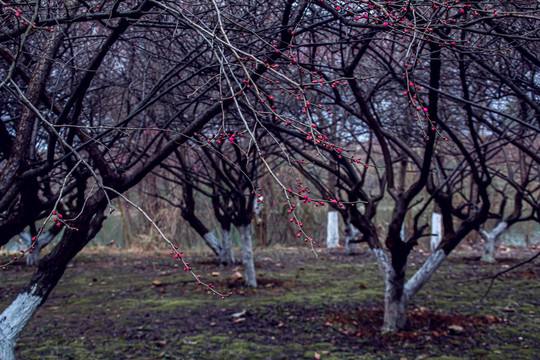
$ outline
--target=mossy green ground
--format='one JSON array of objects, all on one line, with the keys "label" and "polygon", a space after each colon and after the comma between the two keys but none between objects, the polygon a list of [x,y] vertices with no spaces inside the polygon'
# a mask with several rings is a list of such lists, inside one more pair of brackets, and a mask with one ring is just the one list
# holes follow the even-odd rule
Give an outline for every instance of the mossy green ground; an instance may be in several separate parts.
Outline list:
[{"label": "mossy green ground", "polygon": [[[256,250],[259,289],[243,289],[241,281],[231,281],[231,275],[242,267],[218,268],[210,255],[191,255],[190,261],[194,269],[218,289],[235,293],[223,301],[195,284],[171,258],[128,254],[83,253],[74,260],[55,290],[24,331],[17,348],[18,359],[315,359],[539,359],[540,264],[535,261],[496,281],[487,298],[482,297],[490,281],[480,279],[517,263],[518,259],[507,259],[497,264],[486,265],[458,254],[447,261],[426,286],[410,303],[408,330],[395,334],[380,335],[384,290],[377,267],[368,251],[361,251],[357,256],[345,256],[342,249],[322,252],[318,260],[303,249]],[[0,274],[0,310],[4,309],[29,280],[32,270],[18,262]],[[411,258],[409,273],[413,273],[426,257],[418,254]]]}]

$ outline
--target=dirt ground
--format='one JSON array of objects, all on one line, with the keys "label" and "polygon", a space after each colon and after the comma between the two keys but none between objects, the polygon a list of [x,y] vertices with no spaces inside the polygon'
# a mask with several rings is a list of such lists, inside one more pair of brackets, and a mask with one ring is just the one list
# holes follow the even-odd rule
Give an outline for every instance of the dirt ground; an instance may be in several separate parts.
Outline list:
[{"label": "dirt ground", "polygon": [[[355,256],[346,256],[343,249],[322,250],[318,260],[304,248],[255,249],[259,288],[247,290],[235,274],[242,271],[241,265],[221,269],[210,254],[186,254],[195,270],[219,290],[232,291],[234,295],[223,300],[210,294],[190,279],[171,257],[115,252],[84,252],[76,258],[55,290],[27,327],[18,344],[17,353],[19,359],[464,359],[540,359],[540,263],[539,259],[501,277],[495,282],[488,295],[484,297],[489,284],[488,277],[533,255],[538,249],[499,248],[497,264],[480,264],[478,250],[464,246],[449,259],[410,303],[407,330],[393,334],[381,334],[383,295],[384,290],[378,270],[369,251],[362,247]],[[0,310],[4,309],[28,280],[33,271],[20,262],[0,273]],[[425,261],[427,253],[415,252],[409,262],[409,275]]]}]

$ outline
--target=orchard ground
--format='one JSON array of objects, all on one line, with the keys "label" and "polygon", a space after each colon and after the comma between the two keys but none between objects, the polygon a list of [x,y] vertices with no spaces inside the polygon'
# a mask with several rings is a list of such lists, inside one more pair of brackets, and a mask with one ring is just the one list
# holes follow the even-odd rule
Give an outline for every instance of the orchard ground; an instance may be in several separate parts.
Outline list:
[{"label": "orchard ground", "polygon": [[[462,245],[410,303],[408,330],[393,334],[381,334],[383,297],[383,285],[374,260],[366,248],[360,247],[358,255],[346,256],[343,249],[321,250],[318,260],[304,248],[256,249],[255,254],[259,285],[257,289],[243,289],[242,280],[234,280],[234,273],[243,270],[241,265],[225,268],[217,267],[215,259],[208,254],[186,252],[186,256],[196,272],[220,290],[233,292],[233,296],[224,300],[211,295],[195,283],[171,257],[103,250],[82,252],[72,263],[50,297],[26,328],[17,346],[17,359],[327,359],[540,359],[540,263],[539,259],[505,275],[495,282],[487,298],[482,298],[490,282],[485,278],[509,267],[534,254],[538,248],[498,249],[498,264],[480,264],[478,250]],[[4,309],[27,282],[33,270],[20,261],[0,273],[0,311]],[[409,262],[409,274],[421,265],[427,254],[416,252]]]}]

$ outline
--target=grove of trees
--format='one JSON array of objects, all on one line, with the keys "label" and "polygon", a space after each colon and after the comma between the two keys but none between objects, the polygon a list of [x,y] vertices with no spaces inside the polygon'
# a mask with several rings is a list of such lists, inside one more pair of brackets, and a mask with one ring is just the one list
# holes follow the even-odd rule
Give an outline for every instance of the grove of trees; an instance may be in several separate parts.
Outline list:
[{"label": "grove of trees", "polygon": [[[296,237],[316,253],[318,243],[297,213],[300,207],[325,207],[337,210],[346,224],[349,241],[365,241],[373,252],[386,287],[383,331],[397,331],[405,326],[408,303],[464,238],[477,230],[486,238],[487,258],[493,257],[491,241],[515,222],[540,220],[540,73],[539,3],[526,1],[332,1],[324,0],[234,1],[173,1],[163,0],[7,2],[0,0],[0,246],[27,230],[27,257],[62,230],[60,240],[39,262],[29,284],[0,316],[0,359],[14,359],[13,349],[24,327],[58,283],[70,261],[93,239],[114,207],[113,201],[151,174],[170,183],[170,191],[156,190],[151,194],[181,209],[183,218],[199,233],[225,266],[235,262],[229,235],[232,225],[241,232],[246,286],[256,286],[251,234],[255,204],[269,205],[269,196],[286,209]],[[429,236],[432,211],[442,214],[443,234],[439,244],[419,271],[407,278],[407,259],[422,238]],[[221,240],[196,216],[197,196],[207,197],[221,228]],[[175,239],[163,234],[170,251],[195,278],[197,272],[186,263]],[[377,225],[376,217],[384,206],[391,208],[391,219],[384,229]],[[270,177],[279,191],[268,194],[260,181]],[[2,267],[8,270],[15,258],[5,258]]]}]

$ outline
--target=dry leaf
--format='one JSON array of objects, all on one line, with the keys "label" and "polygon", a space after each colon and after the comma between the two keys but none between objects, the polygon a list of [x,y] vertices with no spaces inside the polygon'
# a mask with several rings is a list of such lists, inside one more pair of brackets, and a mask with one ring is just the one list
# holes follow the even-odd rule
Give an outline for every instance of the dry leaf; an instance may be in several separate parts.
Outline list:
[{"label": "dry leaf", "polygon": [[232,314],[231,316],[234,318],[238,318],[245,315],[247,311],[245,310],[247,309],[243,309],[243,310],[237,313]]},{"label": "dry leaf", "polygon": [[450,330],[456,333],[463,333],[465,330],[462,326],[455,324],[448,326],[449,330]]},{"label": "dry leaf", "polygon": [[243,278],[243,275],[239,272],[237,271],[232,274],[231,279],[232,281],[236,281]]}]

